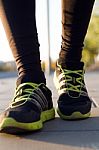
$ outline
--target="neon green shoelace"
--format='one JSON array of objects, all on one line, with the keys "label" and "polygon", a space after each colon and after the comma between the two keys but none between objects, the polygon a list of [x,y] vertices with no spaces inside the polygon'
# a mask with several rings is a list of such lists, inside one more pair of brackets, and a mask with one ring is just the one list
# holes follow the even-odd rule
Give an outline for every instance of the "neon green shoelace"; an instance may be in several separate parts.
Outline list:
[{"label": "neon green shoelace", "polygon": [[[82,88],[83,87],[84,87],[83,79],[84,81],[84,74],[83,76],[84,72],[83,70],[75,70],[75,71],[64,69],[61,68],[62,72],[64,75],[66,79],[67,85],[66,90],[70,91],[74,91],[80,93]],[[74,76],[74,78],[69,74],[75,74],[76,76],[80,76],[75,78]],[[77,85],[73,85],[72,82],[74,83],[75,81]]]},{"label": "neon green shoelace", "polygon": [[[22,101],[23,102],[18,105],[16,106],[24,105],[22,104],[26,103],[27,100],[31,100],[30,96],[32,95],[34,90],[39,89],[37,88],[41,85],[39,84],[37,84],[28,82],[26,83],[20,84],[16,89],[13,100],[12,101],[10,105],[12,108],[15,103],[16,105],[16,102],[18,102]],[[26,86],[30,86],[30,88],[23,88]]]}]

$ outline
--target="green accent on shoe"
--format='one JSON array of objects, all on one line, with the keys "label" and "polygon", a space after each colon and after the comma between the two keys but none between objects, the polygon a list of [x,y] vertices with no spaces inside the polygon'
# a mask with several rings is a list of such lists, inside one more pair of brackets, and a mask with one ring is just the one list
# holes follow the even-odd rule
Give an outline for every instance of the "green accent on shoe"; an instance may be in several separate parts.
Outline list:
[{"label": "green accent on shoe", "polygon": [[[15,91],[14,98],[13,98],[11,103],[10,106],[12,108],[16,107],[16,105],[14,107],[14,103],[15,105],[17,101],[18,102],[21,101],[21,103],[17,105],[17,107],[22,105],[25,104],[28,100],[32,100],[31,99],[30,97],[34,90],[38,89],[38,88],[42,83],[41,84],[37,84],[29,82],[25,82],[27,83],[23,83],[19,85]],[[29,86],[33,88],[24,89],[23,91],[23,87],[25,86]],[[20,94],[25,93],[27,94],[22,95]]]},{"label": "green accent on shoe", "polygon": [[[61,69],[63,76],[64,76],[67,83],[67,87],[63,89],[66,90],[68,92],[69,91],[73,91],[79,93],[81,93],[82,88],[84,85],[84,83],[82,82],[84,79],[84,72],[86,71],[82,70],[72,70],[62,69],[61,65],[57,64],[60,69]],[[75,78],[71,77],[70,74],[72,74],[72,73],[77,75],[80,76],[76,78],[76,83],[78,83],[78,85],[74,85],[70,83],[70,81],[75,82]]]},{"label": "green accent on shoe", "polygon": [[30,131],[35,131],[43,128],[43,122],[50,120],[55,118],[55,111],[53,107],[52,109],[45,111],[44,110],[41,114],[41,119],[38,121],[30,123],[25,123],[17,122],[15,119],[11,118],[7,117],[9,118],[4,118],[1,124],[0,125],[1,129],[0,130],[8,128],[14,128]]},{"label": "green accent on shoe", "polygon": [[53,107],[52,109],[45,111],[44,110],[41,114],[41,118],[42,122],[44,122],[55,118],[55,109]]},{"label": "green accent on shoe", "polygon": [[57,112],[59,115],[61,119],[68,120],[73,120],[86,119],[90,117],[90,112],[89,112],[85,114],[83,114],[79,112],[74,112],[69,116],[65,115],[60,112],[59,108],[58,107]]}]

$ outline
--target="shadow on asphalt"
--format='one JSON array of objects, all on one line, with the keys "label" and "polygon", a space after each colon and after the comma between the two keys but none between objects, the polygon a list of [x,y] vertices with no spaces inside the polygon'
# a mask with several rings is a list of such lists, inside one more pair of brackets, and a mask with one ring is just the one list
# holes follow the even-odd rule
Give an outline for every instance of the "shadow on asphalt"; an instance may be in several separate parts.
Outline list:
[{"label": "shadow on asphalt", "polygon": [[[90,118],[85,120],[73,121],[66,121],[59,119],[61,118],[56,118],[56,119],[49,122],[46,122],[44,125],[44,129],[38,132],[28,133],[30,134],[19,135],[19,137],[39,142],[37,141],[46,143],[44,142],[55,144],[63,145],[67,146],[80,147],[81,149],[81,146],[84,147],[92,148],[93,143],[99,143],[99,121],[99,117],[92,117]],[[98,147],[99,149],[99,144],[98,145],[97,149]]]}]

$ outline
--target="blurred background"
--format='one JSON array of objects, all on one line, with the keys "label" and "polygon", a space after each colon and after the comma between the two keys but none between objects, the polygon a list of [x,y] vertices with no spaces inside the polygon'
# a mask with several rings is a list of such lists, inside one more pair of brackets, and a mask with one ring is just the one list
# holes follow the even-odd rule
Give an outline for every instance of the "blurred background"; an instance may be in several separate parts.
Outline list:
[{"label": "blurred background", "polygon": [[[61,45],[61,1],[59,0],[36,0],[36,11],[37,27],[40,45],[40,51],[42,63],[42,66],[44,70],[49,73],[51,71],[49,70],[54,70],[55,66],[55,63],[59,53]],[[85,63],[86,70],[93,71],[93,70],[97,71],[98,70],[99,72],[99,1],[97,0],[96,1],[94,7],[93,12],[90,23],[87,35],[86,34],[85,45],[83,52],[82,59]],[[7,40],[6,37],[1,21],[0,19],[0,71],[15,71],[16,69],[15,63]]]}]

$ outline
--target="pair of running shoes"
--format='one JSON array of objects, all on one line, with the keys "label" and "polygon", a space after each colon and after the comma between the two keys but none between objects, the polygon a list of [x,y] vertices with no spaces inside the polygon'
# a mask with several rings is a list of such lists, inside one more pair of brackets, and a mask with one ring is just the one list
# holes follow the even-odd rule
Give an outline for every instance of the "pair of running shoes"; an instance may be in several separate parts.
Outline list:
[{"label": "pair of running shoes", "polygon": [[[13,134],[39,130],[43,128],[43,123],[50,120],[55,118],[55,110],[53,106],[52,98],[52,94],[50,90],[48,89],[44,83],[38,84],[36,84],[31,82],[27,82],[19,85],[16,89],[14,97],[9,106],[5,111],[1,113],[0,118],[0,132],[10,133]],[[71,64],[73,63],[69,62],[66,64],[59,64],[57,60],[56,69],[54,75],[54,83],[57,89],[59,94],[59,98],[57,102],[58,104],[57,112],[59,115],[61,119],[69,120],[84,119],[89,117],[90,115],[92,102],[88,94],[84,81],[84,63],[80,61],[79,65],[77,64]]]}]

